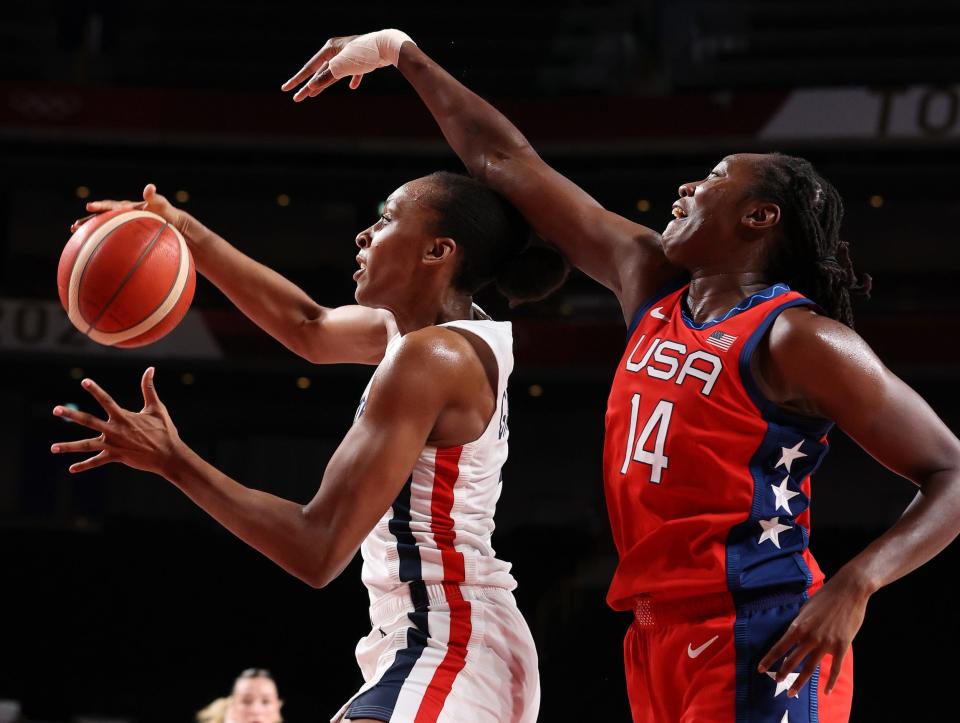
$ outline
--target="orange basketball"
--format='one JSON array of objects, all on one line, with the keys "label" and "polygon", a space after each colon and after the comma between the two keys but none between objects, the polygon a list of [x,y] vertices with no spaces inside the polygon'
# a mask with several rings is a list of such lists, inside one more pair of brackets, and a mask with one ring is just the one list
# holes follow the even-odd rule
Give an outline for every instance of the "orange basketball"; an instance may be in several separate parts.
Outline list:
[{"label": "orange basketball", "polygon": [[169,333],[184,317],[193,298],[196,280],[194,261],[180,232],[159,216],[146,210],[104,212],[83,224],[70,238],[60,258],[57,280],[60,300],[72,323],[92,340],[108,346],[135,347],[152,343]]}]

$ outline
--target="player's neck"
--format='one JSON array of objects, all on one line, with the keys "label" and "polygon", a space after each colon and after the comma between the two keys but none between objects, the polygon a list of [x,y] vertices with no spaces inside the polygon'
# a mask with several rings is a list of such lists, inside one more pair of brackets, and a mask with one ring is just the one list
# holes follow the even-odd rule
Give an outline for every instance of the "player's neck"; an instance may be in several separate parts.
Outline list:
[{"label": "player's neck", "polygon": [[404,309],[390,309],[395,317],[398,329],[402,335],[429,326],[444,323],[451,321],[468,319],[472,318],[472,296],[448,288],[438,303],[424,295]]},{"label": "player's neck", "polygon": [[701,270],[692,274],[686,302],[688,311],[695,322],[700,323],[721,316],[732,308],[741,300],[768,287],[771,283],[763,272],[749,271],[730,272],[726,271],[709,271]]}]

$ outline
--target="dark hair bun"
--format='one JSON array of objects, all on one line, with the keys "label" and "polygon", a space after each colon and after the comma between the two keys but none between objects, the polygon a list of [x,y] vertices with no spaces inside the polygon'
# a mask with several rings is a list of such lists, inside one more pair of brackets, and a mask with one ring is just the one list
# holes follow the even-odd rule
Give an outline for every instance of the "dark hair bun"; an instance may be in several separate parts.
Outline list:
[{"label": "dark hair bun", "polygon": [[538,301],[547,297],[565,283],[570,269],[568,262],[559,252],[547,246],[532,243],[506,264],[495,279],[496,288],[509,300],[511,308],[524,303]]}]

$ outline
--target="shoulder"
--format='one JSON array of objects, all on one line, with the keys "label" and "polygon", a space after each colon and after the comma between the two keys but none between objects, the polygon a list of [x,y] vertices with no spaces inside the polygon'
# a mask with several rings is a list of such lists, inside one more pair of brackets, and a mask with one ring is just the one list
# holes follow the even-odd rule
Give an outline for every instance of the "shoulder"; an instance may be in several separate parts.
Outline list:
[{"label": "shoulder", "polygon": [[875,356],[865,341],[851,328],[835,320],[821,314],[811,307],[793,307],[783,311],[774,322],[769,332],[767,346],[772,356],[787,362],[793,361],[816,362],[817,357],[866,353]]},{"label": "shoulder", "polygon": [[472,346],[461,333],[452,329],[440,326],[431,326],[406,334],[398,343],[397,356],[409,359],[413,359],[439,366],[446,366],[452,363],[460,364],[467,360],[466,357],[475,356],[472,352]]},{"label": "shoulder", "polygon": [[864,339],[851,328],[808,307],[795,307],[783,311],[773,323],[767,336],[760,346],[757,361],[763,379],[770,388],[770,395],[774,402],[796,402],[814,413],[823,412],[823,399],[830,396],[842,396],[841,392],[879,381],[887,370]]},{"label": "shoulder", "polygon": [[432,326],[405,334],[397,343],[394,353],[382,364],[384,375],[391,376],[402,376],[410,380],[420,380],[443,386],[454,385],[471,372],[473,366],[479,364],[475,349],[463,335],[452,330],[438,326]]}]

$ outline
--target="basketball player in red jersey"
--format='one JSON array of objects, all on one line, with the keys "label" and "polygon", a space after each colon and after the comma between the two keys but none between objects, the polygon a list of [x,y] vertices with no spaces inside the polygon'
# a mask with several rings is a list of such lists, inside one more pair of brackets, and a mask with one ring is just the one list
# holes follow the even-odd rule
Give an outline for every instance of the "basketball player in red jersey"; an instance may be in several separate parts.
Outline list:
[{"label": "basketball player in red jersey", "polygon": [[[630,335],[608,398],[604,460],[606,500],[620,561],[607,597],[612,608],[636,612],[623,647],[633,721],[669,723],[760,721],[774,723],[848,720],[852,693],[851,642],[861,625],[870,595],[931,559],[960,532],[960,443],[922,399],[887,369],[852,328],[850,293],[869,291],[854,275],[846,244],[838,237],[843,205],[835,189],[804,160],[776,154],[736,154],[722,159],[705,178],[680,185],[672,219],[661,234],[608,211],[577,186],[549,167],[505,116],[451,77],[399,31],[387,30],[353,38],[332,38],[283,88],[302,101],[349,74],[355,89],[364,73],[385,65],[383,48],[400,45],[395,63],[433,114],[451,146],[472,173],[513,202],[540,235],[561,249],[573,264],[617,294]],[[808,550],[810,477],[827,453],[826,433],[835,423],[878,460],[918,485],[918,496],[897,523],[826,582]]]},{"label": "basketball player in red jersey", "polygon": [[[365,684],[334,717],[335,721],[499,722],[535,723],[539,705],[539,679],[533,639],[514,601],[510,564],[497,558],[491,544],[493,518],[507,454],[507,381],[513,366],[511,324],[493,321],[471,302],[473,293],[493,280],[514,302],[542,297],[563,281],[565,270],[556,252],[527,247],[528,229],[514,209],[476,179],[443,172],[407,183],[388,197],[381,219],[357,236],[359,270],[355,273],[357,306],[328,309],[317,305],[289,281],[247,257],[147,187],[143,203],[99,202],[87,206],[93,212],[135,207],[157,212],[185,233],[199,268],[257,323],[301,355],[315,361],[378,364],[350,429],[328,464],[317,495],[306,506],[243,486],[214,468],[186,445],[154,388],[152,367],[142,376],[143,411],[124,410],[91,379],[81,382],[106,411],[107,420],[58,405],[53,413],[94,430],[97,438],[53,444],[53,453],[96,453],[69,468],[77,473],[114,461],[164,476],[225,527],[292,574],[319,588],[338,575],[361,547],[364,581],[370,593],[372,630],[356,647]],[[532,259],[553,256],[552,270],[536,279],[516,272]]]}]

